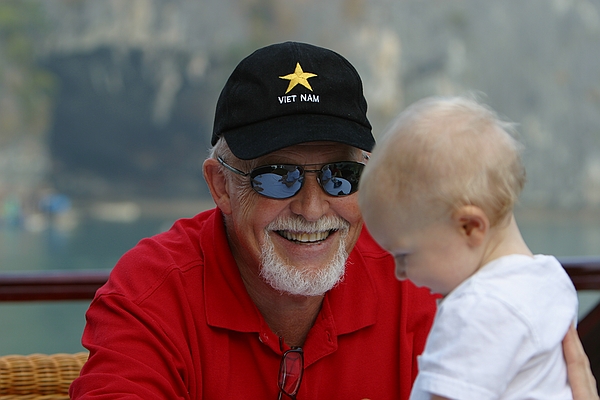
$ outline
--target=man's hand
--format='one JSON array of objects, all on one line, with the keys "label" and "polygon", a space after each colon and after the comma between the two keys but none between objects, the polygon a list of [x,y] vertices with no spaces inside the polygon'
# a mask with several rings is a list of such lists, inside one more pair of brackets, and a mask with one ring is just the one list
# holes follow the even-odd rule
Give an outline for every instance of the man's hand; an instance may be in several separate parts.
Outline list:
[{"label": "man's hand", "polygon": [[563,350],[566,362],[567,368],[568,379],[572,389],[574,400],[600,400],[596,385],[596,381],[591,371],[589,360],[585,353],[581,342],[574,326],[571,326],[563,341]]}]

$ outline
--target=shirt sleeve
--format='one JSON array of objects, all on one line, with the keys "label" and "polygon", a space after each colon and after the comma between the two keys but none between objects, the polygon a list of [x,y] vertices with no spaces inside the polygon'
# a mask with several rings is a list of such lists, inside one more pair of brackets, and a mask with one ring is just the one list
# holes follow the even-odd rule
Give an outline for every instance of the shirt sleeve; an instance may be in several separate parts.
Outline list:
[{"label": "shirt sleeve", "polygon": [[83,343],[90,351],[90,358],[82,369],[81,376],[71,385],[70,394],[72,399],[164,399],[185,399],[189,398],[185,380],[185,364],[177,349],[163,329],[151,316],[135,304],[123,296],[114,294],[98,296],[92,303],[86,315],[87,323],[83,336]]},{"label": "shirt sleeve", "polygon": [[518,366],[523,364],[534,352],[535,344],[532,339],[530,326],[517,310],[513,309],[499,299],[466,294],[447,303],[442,303],[428,339],[425,351],[419,358],[419,375],[415,383],[414,395],[410,399],[419,399],[418,393],[428,392],[454,399],[494,399],[503,392],[518,370]]}]

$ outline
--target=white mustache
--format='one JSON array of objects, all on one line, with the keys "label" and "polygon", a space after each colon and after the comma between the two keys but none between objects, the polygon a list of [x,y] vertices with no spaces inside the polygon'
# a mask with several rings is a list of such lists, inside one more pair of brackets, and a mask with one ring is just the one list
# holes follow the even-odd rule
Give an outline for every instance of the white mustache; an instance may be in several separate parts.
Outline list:
[{"label": "white mustache", "polygon": [[350,226],[349,222],[340,217],[335,216],[323,217],[316,221],[308,221],[302,217],[298,216],[299,217],[291,217],[279,218],[271,223],[266,227],[266,231],[287,231],[303,233],[309,233],[307,234],[337,230],[348,230]]}]

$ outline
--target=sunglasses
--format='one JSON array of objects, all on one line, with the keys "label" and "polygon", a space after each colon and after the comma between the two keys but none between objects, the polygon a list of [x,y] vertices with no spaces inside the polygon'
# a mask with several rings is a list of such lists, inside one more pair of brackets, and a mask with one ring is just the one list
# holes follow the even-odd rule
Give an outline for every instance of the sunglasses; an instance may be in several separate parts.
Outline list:
[{"label": "sunglasses", "polygon": [[291,399],[295,400],[303,377],[304,363],[303,350],[299,347],[293,347],[284,353],[280,364],[280,368],[278,378],[279,395],[277,400],[282,400],[282,396],[285,395]]},{"label": "sunglasses", "polygon": [[244,172],[229,165],[220,157],[216,157],[222,166],[235,173],[244,176],[249,176],[252,189],[259,194],[272,199],[285,199],[293,197],[302,189],[306,172],[312,172],[317,174],[317,180],[324,192],[331,196],[338,197],[346,196],[355,193],[358,189],[359,179],[366,164],[350,161],[336,162],[323,165],[320,169],[306,169],[305,166],[286,164],[268,165],[260,166],[248,172]]}]

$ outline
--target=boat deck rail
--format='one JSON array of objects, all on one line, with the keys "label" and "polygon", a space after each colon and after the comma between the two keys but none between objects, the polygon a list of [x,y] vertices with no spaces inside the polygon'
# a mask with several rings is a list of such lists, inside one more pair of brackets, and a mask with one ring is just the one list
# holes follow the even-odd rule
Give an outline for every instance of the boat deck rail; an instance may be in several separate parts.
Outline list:
[{"label": "boat deck rail", "polygon": [[[36,271],[0,273],[0,302],[26,301],[92,300],[97,289],[107,281],[111,270],[52,270],[50,271]],[[561,257],[559,260],[571,278],[577,290],[600,290],[600,256],[594,257],[583,257]]]}]

